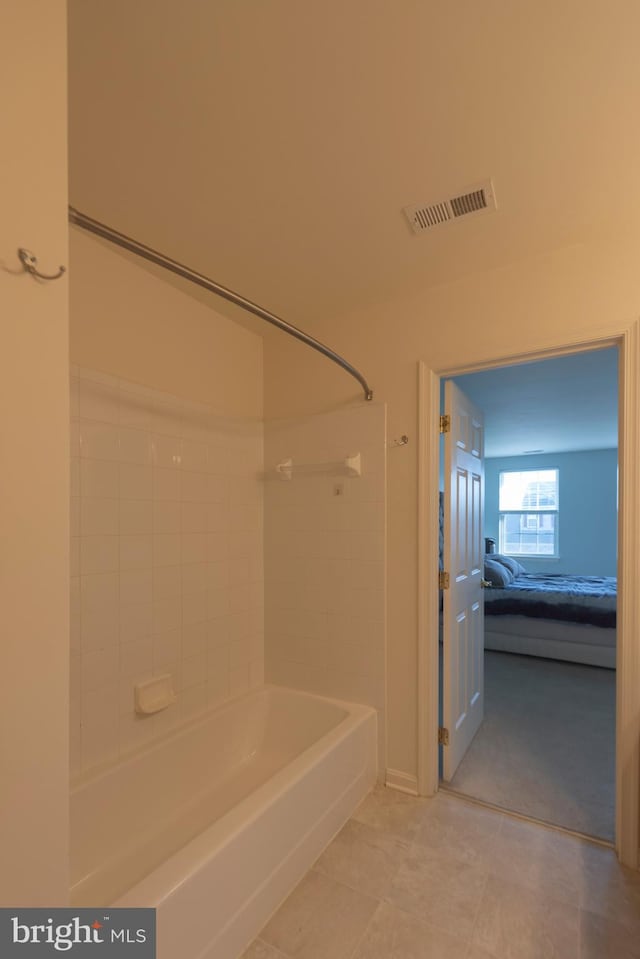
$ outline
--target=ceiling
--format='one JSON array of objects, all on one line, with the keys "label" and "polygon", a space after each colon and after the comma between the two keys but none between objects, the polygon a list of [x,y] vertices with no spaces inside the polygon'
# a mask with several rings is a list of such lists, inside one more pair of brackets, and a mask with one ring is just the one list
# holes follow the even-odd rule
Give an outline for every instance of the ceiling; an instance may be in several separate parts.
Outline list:
[{"label": "ceiling", "polygon": [[468,374],[454,378],[458,386],[485,413],[485,457],[514,456],[533,451],[551,453],[613,448],[617,448],[618,352],[616,347]]},{"label": "ceiling", "polygon": [[[300,326],[317,326],[323,317],[408,294],[557,247],[580,242],[602,230],[640,221],[638,184],[640,75],[640,4],[635,0],[492,0],[439,3],[419,0],[140,0],[69,0],[70,112],[70,200],[73,205],[235,289]],[[440,200],[486,178],[493,178],[499,210],[414,235],[401,213],[403,206]]]}]

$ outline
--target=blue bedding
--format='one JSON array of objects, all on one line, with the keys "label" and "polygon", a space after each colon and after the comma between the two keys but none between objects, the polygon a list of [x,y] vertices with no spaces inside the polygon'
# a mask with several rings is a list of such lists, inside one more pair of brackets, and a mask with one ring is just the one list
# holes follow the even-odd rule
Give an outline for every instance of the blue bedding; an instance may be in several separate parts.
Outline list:
[{"label": "blue bedding", "polygon": [[517,615],[566,621],[605,627],[616,627],[616,595],[617,581],[615,577],[570,576],[562,574],[541,574],[523,573],[516,577],[510,585],[500,588],[489,588],[485,590],[485,615]]}]

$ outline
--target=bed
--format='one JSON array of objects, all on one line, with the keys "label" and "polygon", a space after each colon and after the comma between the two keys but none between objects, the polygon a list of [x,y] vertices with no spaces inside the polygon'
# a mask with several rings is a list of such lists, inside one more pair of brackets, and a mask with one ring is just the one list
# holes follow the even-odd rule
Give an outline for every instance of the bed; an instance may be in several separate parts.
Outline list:
[{"label": "bed", "polygon": [[616,661],[616,578],[528,573],[520,563],[511,557],[488,553],[485,559],[485,580],[492,584],[485,589],[485,649],[505,651],[614,668]]}]

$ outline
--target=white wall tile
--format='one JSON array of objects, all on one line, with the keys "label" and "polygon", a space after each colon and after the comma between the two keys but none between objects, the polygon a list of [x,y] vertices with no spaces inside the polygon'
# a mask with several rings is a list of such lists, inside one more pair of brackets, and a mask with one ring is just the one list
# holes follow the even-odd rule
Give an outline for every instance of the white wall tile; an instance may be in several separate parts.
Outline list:
[{"label": "white wall tile", "polygon": [[179,661],[181,657],[182,637],[180,628],[172,628],[154,634],[153,639],[153,663],[154,669]]},{"label": "white wall tile", "polygon": [[69,553],[69,572],[71,576],[80,576],[80,536],[72,536]]},{"label": "white wall tile", "polygon": [[157,534],[180,533],[182,526],[182,516],[181,505],[180,501],[160,500],[153,501],[153,532]]},{"label": "white wall tile", "polygon": [[84,687],[83,692],[81,709],[83,726],[96,726],[109,723],[117,723],[118,711],[118,683],[114,681],[108,684],[89,690]]},{"label": "white wall tile", "polygon": [[83,653],[94,650],[117,645],[119,634],[118,608],[115,606],[103,611],[99,611],[95,609],[83,610],[81,616],[81,648]]},{"label": "white wall tile", "polygon": [[122,499],[137,499],[148,500],[153,498],[153,472],[151,466],[121,463],[119,467],[119,491]]},{"label": "white wall tile", "polygon": [[207,503],[207,530],[210,532],[226,532],[230,530],[231,524],[227,504],[222,502]]},{"label": "white wall tile", "polygon": [[82,615],[91,609],[103,614],[110,610],[117,609],[119,598],[119,577],[117,572],[109,572],[84,575],[80,578],[80,598]]},{"label": "white wall tile", "polygon": [[209,564],[205,563],[195,563],[193,564],[184,564],[182,567],[182,586],[184,594],[206,591],[209,583]]},{"label": "white wall tile", "polygon": [[197,472],[183,471],[181,474],[181,500],[185,502],[206,503],[208,498],[208,477],[206,473],[202,472]]},{"label": "white wall tile", "polygon": [[[77,720],[70,730],[74,774],[123,756],[171,730],[178,723],[263,681],[263,550],[262,479],[263,447],[261,426],[218,417],[208,408],[99,372],[83,370],[75,381],[71,410],[76,440],[72,450],[73,503],[72,508],[72,646],[74,653],[71,696]],[[157,716],[146,719],[134,715],[133,686],[157,672],[170,671],[180,701]],[[81,727],[81,703],[85,704]]]},{"label": "white wall tile", "polygon": [[71,497],[76,497],[80,496],[80,459],[76,456],[71,457],[70,470],[70,493]]},{"label": "white wall tile", "polygon": [[230,489],[232,484],[228,475],[217,473],[208,476],[207,483],[207,500],[212,503],[227,503],[230,498]]},{"label": "white wall tile", "polygon": [[248,665],[242,665],[234,668],[230,668],[229,673],[229,693],[231,697],[239,696],[247,692],[250,688],[249,679],[249,670]]},{"label": "white wall tile", "polygon": [[79,378],[72,374],[70,369],[69,388],[70,416],[71,420],[77,420],[80,414],[79,399]]},{"label": "white wall tile", "polygon": [[81,677],[83,696],[105,686],[113,687],[117,683],[119,671],[119,650],[116,644],[96,650],[90,650],[83,652],[81,660]]},{"label": "white wall tile", "polygon": [[182,450],[183,440],[178,436],[171,436],[154,433],[152,437],[152,457],[154,465],[158,468],[177,469],[181,467],[182,463]]},{"label": "white wall tile", "polygon": [[123,499],[119,500],[119,532],[123,535],[151,535],[154,529],[153,510],[154,504],[152,500]]},{"label": "white wall tile", "polygon": [[[81,617],[80,594],[80,580],[79,575],[72,574],[70,580],[70,636],[71,654],[79,653],[81,646]],[[71,692],[71,696],[80,695],[80,689],[72,686]]]},{"label": "white wall tile", "polygon": [[119,468],[117,462],[112,462],[87,458],[80,460],[80,484],[79,495],[91,498],[116,498],[120,495],[119,482]]},{"label": "white wall tile", "polygon": [[198,442],[184,438],[182,445],[182,454],[181,465],[182,469],[190,471],[207,472],[207,445],[203,442]]},{"label": "white wall tile", "polygon": [[202,532],[207,530],[207,517],[208,513],[207,504],[202,502],[181,502],[180,525],[182,532]]},{"label": "white wall tile", "polygon": [[207,593],[205,589],[201,591],[183,593],[182,604],[182,620],[184,625],[190,625],[205,622],[207,618]]},{"label": "white wall tile", "polygon": [[153,479],[153,498],[156,500],[162,500],[181,501],[181,477],[179,471],[167,468],[158,468],[154,470]]},{"label": "white wall tile", "polygon": [[76,458],[80,457],[81,453],[80,425],[78,421],[71,421],[70,426],[70,455],[72,458]]},{"label": "white wall tile", "polygon": [[119,586],[120,592],[119,599],[120,605],[127,605],[139,602],[150,604],[153,598],[153,572],[150,567],[129,569],[121,568],[119,578]]},{"label": "white wall tile", "polygon": [[119,638],[121,644],[130,644],[149,637],[153,628],[153,602],[136,602],[119,605]]},{"label": "white wall tile", "polygon": [[81,420],[79,426],[80,456],[89,458],[112,461],[118,461],[120,454],[120,436],[118,427],[105,423]]},{"label": "white wall tile", "polygon": [[123,569],[128,569],[151,568],[153,561],[153,537],[150,535],[123,535],[119,537],[119,545],[120,567]]},{"label": "white wall tile", "polygon": [[82,575],[92,573],[114,571],[119,568],[119,538],[114,535],[97,535],[93,536],[82,536],[80,548],[80,570]]},{"label": "white wall tile", "polygon": [[[208,612],[209,618],[207,621],[207,643],[209,651],[217,651],[223,648],[228,652],[228,648],[230,641],[228,616],[224,613],[216,615],[211,615],[211,609],[212,605],[208,594]],[[224,590],[220,593],[224,596]]]},{"label": "white wall tile", "polygon": [[141,465],[151,465],[152,459],[152,448],[151,435],[148,431],[122,428],[120,431],[120,462]]},{"label": "white wall tile", "polygon": [[182,660],[182,690],[185,690],[192,686],[202,683],[207,673],[206,653],[203,652]]},{"label": "white wall tile", "polygon": [[[119,663],[121,682],[121,691],[123,682],[128,692],[130,686],[131,702],[133,704],[133,682],[140,682],[152,675],[153,661],[153,648],[151,635],[120,645],[120,658]],[[120,699],[122,703],[122,694]]]},{"label": "white wall tile", "polygon": [[[155,676],[164,675],[170,675],[172,688],[178,702],[180,702],[180,695],[182,688],[182,658],[169,663],[165,663],[154,666],[153,672]],[[180,711],[180,706],[177,707]]]},{"label": "white wall tile", "polygon": [[206,620],[190,624],[183,624],[182,631],[182,654],[184,659],[207,651],[208,645],[208,624]]},{"label": "white wall tile", "polygon": [[207,561],[207,535],[203,532],[198,533],[183,533],[181,537],[182,542],[181,549],[181,559],[184,564],[195,563],[202,563]]},{"label": "white wall tile", "polygon": [[82,497],[80,503],[80,520],[83,537],[98,535],[117,535],[119,531],[119,500],[103,498],[98,499]]},{"label": "white wall tile", "polygon": [[236,539],[227,531],[207,532],[206,542],[207,546],[206,550],[208,562],[219,562],[227,559],[231,552],[231,539]]},{"label": "white wall tile", "polygon": [[113,720],[106,719],[98,723],[83,723],[81,734],[81,747],[82,767],[84,771],[103,764],[112,762],[117,758],[119,750],[117,719]]},{"label": "white wall tile", "polygon": [[182,600],[178,598],[163,598],[155,597],[153,604],[153,629],[154,633],[162,631],[181,627],[182,623]]},{"label": "white wall tile", "polygon": [[181,597],[183,589],[183,567],[177,564],[176,565],[158,566],[153,566],[153,586],[155,595],[170,598]]},{"label": "white wall tile", "polygon": [[176,566],[181,564],[181,535],[177,533],[173,534],[161,534],[153,536],[153,566]]}]

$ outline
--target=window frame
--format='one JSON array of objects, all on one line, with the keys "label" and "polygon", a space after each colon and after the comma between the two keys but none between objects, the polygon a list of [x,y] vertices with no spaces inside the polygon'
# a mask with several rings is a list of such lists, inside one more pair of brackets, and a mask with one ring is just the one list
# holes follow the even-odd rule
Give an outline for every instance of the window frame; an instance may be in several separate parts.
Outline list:
[{"label": "window frame", "polygon": [[[547,466],[543,467],[532,467],[525,469],[516,469],[510,468],[498,470],[498,549],[500,553],[518,559],[522,558],[540,560],[555,560],[560,558],[559,539],[559,524],[560,502],[559,490],[560,484],[560,469],[556,466]],[[544,471],[556,473],[556,505],[554,509],[535,507],[512,510],[500,510],[500,503],[501,477],[505,474],[512,474],[539,473]],[[506,544],[506,537],[504,533],[504,518],[511,515],[520,516],[537,515],[554,515],[554,530],[553,543],[554,549],[552,553],[526,553],[522,552],[514,553],[504,548]]]}]

